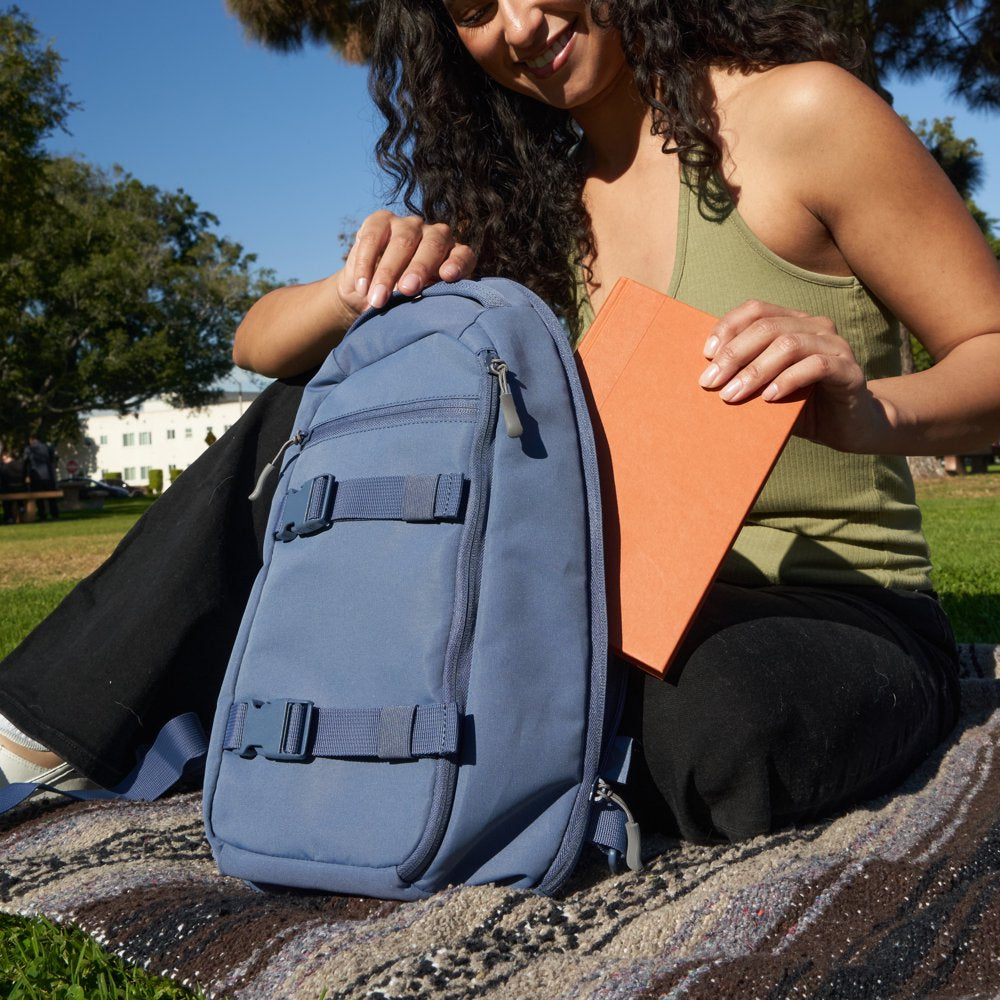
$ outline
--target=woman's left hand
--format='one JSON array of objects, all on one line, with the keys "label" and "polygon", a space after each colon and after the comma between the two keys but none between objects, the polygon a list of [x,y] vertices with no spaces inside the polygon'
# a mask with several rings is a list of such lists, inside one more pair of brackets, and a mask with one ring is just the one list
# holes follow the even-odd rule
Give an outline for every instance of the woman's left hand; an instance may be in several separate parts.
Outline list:
[{"label": "woman's left hand", "polygon": [[728,403],[737,403],[757,393],[770,402],[781,400],[802,389],[813,388],[793,433],[843,451],[860,452],[877,451],[876,442],[884,438],[890,419],[881,401],[872,394],[850,346],[839,334],[831,319],[750,299],[721,317],[703,351],[711,363],[698,380],[705,389],[719,389],[719,396]]}]

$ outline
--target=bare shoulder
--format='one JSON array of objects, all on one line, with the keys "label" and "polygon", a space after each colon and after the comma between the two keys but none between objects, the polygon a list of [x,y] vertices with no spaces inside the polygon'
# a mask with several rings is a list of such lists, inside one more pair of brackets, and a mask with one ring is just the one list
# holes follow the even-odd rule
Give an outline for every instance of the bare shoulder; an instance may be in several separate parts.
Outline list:
[{"label": "bare shoulder", "polygon": [[833,64],[819,61],[784,65],[749,74],[716,71],[713,76],[721,121],[751,138],[767,136],[769,147],[780,147],[783,153],[812,152],[829,148],[838,143],[855,143],[867,136],[884,136],[887,130],[905,138],[909,131],[896,113],[878,94],[847,71]]},{"label": "bare shoulder", "polygon": [[713,77],[723,138],[728,138],[737,173],[742,167],[747,177],[773,176],[789,196],[830,228],[845,209],[863,204],[862,192],[884,192],[889,185],[911,189],[908,196],[925,187],[941,188],[937,168],[912,131],[881,96],[844,69],[822,61],[781,66],[751,74],[717,73]]},{"label": "bare shoulder", "polygon": [[[996,320],[984,304],[998,287],[997,265],[959,195],[911,129],[879,95],[849,73],[833,65],[817,62],[783,66],[753,74],[713,71],[721,136],[727,152],[727,176],[741,193],[740,212],[777,253],[805,266],[831,273],[856,275],[939,358],[976,329],[991,329]],[[954,302],[964,303],[960,321],[953,314]]]}]

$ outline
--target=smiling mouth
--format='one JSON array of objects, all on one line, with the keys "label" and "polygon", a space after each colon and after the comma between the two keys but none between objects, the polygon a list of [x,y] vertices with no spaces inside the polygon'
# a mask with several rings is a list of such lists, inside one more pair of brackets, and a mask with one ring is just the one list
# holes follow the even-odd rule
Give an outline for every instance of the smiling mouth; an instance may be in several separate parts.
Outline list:
[{"label": "smiling mouth", "polygon": [[575,24],[571,24],[557,36],[543,53],[529,60],[523,60],[522,63],[532,75],[538,78],[544,78],[552,75],[564,64],[570,53],[575,36]]}]

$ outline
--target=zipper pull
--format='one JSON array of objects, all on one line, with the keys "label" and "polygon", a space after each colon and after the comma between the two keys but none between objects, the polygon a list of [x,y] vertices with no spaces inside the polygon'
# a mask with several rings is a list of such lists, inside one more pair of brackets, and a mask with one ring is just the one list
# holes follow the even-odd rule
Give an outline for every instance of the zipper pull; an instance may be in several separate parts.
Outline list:
[{"label": "zipper pull", "polygon": [[594,802],[607,801],[611,802],[624,812],[626,820],[625,828],[626,840],[626,865],[631,871],[638,872],[643,869],[641,858],[641,833],[639,825],[624,800],[616,794],[608,782],[599,777],[593,796]]},{"label": "zipper pull", "polygon": [[510,391],[507,377],[508,367],[505,361],[495,358],[490,361],[489,368],[490,373],[498,378],[500,389],[500,405],[505,423],[507,436],[513,438],[522,436],[523,431],[522,424],[518,414],[516,404]]},{"label": "zipper pull", "polygon": [[285,452],[290,446],[302,444],[306,436],[303,432],[299,431],[283,444],[273,459],[265,465],[260,474],[253,491],[247,498],[251,501],[258,499],[262,493],[266,481],[275,470]]}]

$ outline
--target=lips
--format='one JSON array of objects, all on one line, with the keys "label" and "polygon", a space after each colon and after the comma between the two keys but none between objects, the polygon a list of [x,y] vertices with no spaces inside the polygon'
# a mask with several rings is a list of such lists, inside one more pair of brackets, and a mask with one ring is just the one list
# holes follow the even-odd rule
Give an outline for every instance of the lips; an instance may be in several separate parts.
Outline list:
[{"label": "lips", "polygon": [[575,39],[575,24],[569,24],[548,46],[542,53],[528,60],[522,60],[522,63],[534,77],[541,79],[552,75],[567,61]]}]

